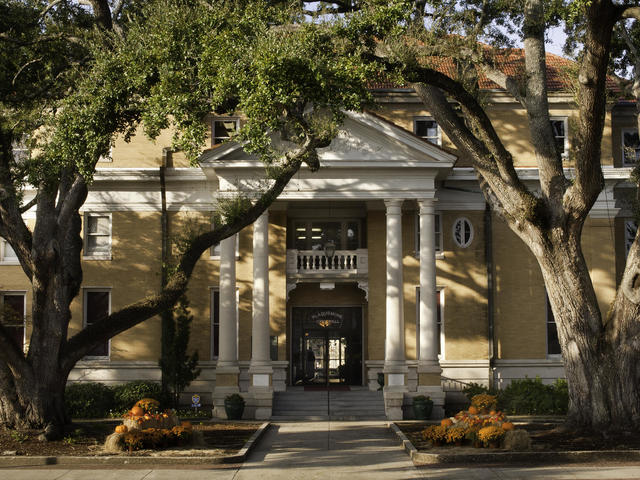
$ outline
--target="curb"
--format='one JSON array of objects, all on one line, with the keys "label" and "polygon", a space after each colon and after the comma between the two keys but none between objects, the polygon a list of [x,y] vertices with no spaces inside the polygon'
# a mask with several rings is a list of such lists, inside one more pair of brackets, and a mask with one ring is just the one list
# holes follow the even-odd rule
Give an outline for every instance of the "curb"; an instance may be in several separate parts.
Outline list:
[{"label": "curb", "polygon": [[464,463],[484,464],[491,463],[503,464],[514,463],[535,463],[542,462],[551,463],[556,462],[575,463],[597,461],[617,461],[621,462],[640,461],[640,450],[633,450],[573,451],[559,451],[555,452],[547,451],[492,452],[464,453],[427,453],[418,451],[411,442],[395,423],[388,423],[389,428],[400,438],[402,447],[416,466],[424,465]]},{"label": "curb", "polygon": [[253,434],[236,454],[224,456],[123,456],[0,456],[0,467],[13,467],[57,465],[107,465],[185,465],[221,464],[232,463],[240,463],[245,461],[249,453],[269,426],[271,422],[264,422]]}]

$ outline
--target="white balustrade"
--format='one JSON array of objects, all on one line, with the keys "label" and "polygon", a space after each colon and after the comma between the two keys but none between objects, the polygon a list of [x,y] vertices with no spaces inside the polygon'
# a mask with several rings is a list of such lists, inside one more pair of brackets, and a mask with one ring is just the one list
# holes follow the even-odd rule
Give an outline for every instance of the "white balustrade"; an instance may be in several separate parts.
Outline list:
[{"label": "white balustrade", "polygon": [[327,257],[323,251],[315,250],[287,250],[287,272],[293,274],[317,274],[321,273],[332,274],[344,273],[353,274],[363,274],[368,272],[368,253],[367,249],[360,249],[356,250],[336,250],[333,256]]}]

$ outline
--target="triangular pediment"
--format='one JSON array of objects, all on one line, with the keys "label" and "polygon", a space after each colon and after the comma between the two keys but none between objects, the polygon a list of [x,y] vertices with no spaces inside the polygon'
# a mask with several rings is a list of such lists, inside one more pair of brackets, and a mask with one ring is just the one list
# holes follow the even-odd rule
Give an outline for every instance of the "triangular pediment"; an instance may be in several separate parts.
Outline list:
[{"label": "triangular pediment", "polygon": [[[323,167],[398,167],[418,167],[451,168],[456,159],[454,155],[371,113],[346,112],[343,124],[330,146],[317,150]],[[248,167],[258,161],[257,157],[244,151],[241,145],[231,142],[209,150],[202,155],[200,162],[202,167],[229,168]]]}]

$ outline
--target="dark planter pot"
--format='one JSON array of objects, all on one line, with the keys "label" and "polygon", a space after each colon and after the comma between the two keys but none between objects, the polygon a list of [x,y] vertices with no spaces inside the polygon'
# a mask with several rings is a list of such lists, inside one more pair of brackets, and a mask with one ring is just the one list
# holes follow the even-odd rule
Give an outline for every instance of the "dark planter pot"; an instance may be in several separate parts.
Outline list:
[{"label": "dark planter pot", "polygon": [[418,420],[426,420],[430,418],[432,412],[433,406],[433,401],[431,400],[418,401],[414,400],[413,405],[414,418]]},{"label": "dark planter pot", "polygon": [[242,417],[244,409],[244,404],[241,403],[229,402],[225,400],[224,406],[227,419],[232,420],[240,420]]}]

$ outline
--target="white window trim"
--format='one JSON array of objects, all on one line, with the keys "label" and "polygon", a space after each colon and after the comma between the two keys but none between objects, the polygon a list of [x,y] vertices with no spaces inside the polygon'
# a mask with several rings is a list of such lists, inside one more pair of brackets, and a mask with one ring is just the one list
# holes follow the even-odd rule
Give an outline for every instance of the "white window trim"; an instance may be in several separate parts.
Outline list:
[{"label": "white window trim", "polygon": [[[443,259],[445,258],[444,254],[442,220],[443,215],[441,211],[436,211],[434,214],[434,224],[439,228],[438,233],[438,239],[439,249],[436,245],[435,254],[435,259]],[[414,256],[419,259],[420,251],[420,228],[419,230],[420,222],[420,215],[418,210],[415,215],[414,236],[414,246],[415,244]]]},{"label": "white window trim", "polygon": [[5,239],[1,238],[0,239],[0,265],[20,265],[19,261],[16,256],[16,258],[15,259],[7,260],[5,258],[5,250],[8,243]]},{"label": "white window trim", "polygon": [[211,145],[213,146],[221,144],[225,142],[215,143],[216,138],[227,138],[225,137],[216,137],[215,132],[215,121],[234,121],[236,124],[236,133],[240,128],[240,117],[225,117],[217,116],[212,118],[211,123]]},{"label": "white window trim", "polygon": [[23,344],[22,342],[23,353],[26,346],[27,336],[26,320],[27,308],[27,300],[26,296],[27,292],[24,290],[4,290],[0,292],[0,305],[4,307],[4,299],[5,295],[12,295],[19,296],[19,295],[23,296]]},{"label": "white window trim", "polygon": [[[561,154],[562,159],[568,158],[569,151],[570,147],[569,141],[568,116],[551,116],[550,119],[551,122],[556,121],[562,121],[564,125],[564,130],[565,134],[564,139],[564,150]],[[555,139],[555,134],[554,137]]]},{"label": "white window trim", "polygon": [[[220,286],[209,286],[210,308],[210,360],[216,361],[218,357],[214,355],[215,338],[214,331],[214,292],[220,292]],[[236,327],[237,331],[236,340],[236,351],[239,352],[239,339],[240,335],[239,324],[239,308],[236,308]],[[236,305],[240,306],[239,305],[239,289],[240,288],[236,287]]]},{"label": "white window trim", "polygon": [[[83,217],[83,260],[112,260],[112,240],[113,236],[112,213],[110,212],[84,212]],[[87,253],[88,237],[87,231],[88,225],[88,218],[92,216],[107,216],[109,219],[109,249],[108,253],[94,253],[96,254]]]},{"label": "white window trim", "polygon": [[[413,118],[413,131],[417,136],[417,132],[416,123],[418,121],[435,121],[434,117],[428,116],[418,116]],[[437,137],[436,145],[441,146],[442,144],[442,130],[440,126],[436,122],[437,130]],[[432,144],[434,144],[427,139],[431,137],[426,137],[418,136]]]},{"label": "white window trim", "polygon": [[632,163],[626,162],[625,151],[625,138],[624,138],[626,133],[634,133],[638,134],[639,133],[637,128],[621,128],[621,160],[622,166],[636,166],[637,164],[636,162]]},{"label": "white window trim", "polygon": [[[83,314],[82,325],[83,329],[87,327],[87,293],[92,292],[108,292],[109,296],[108,309],[108,315],[110,315],[112,311],[112,287],[83,287]],[[106,360],[110,359],[111,347],[111,338],[107,342],[107,356],[94,356],[88,355],[84,357],[83,356],[83,360]]]},{"label": "white window trim", "polygon": [[[440,316],[439,320],[440,326],[440,354],[438,354],[438,360],[445,360],[445,335],[444,312],[445,305],[444,304],[444,294],[445,286],[436,285],[436,291],[439,295],[440,307]],[[419,358],[420,342],[420,286],[415,286],[416,310],[416,358]],[[437,315],[437,308],[436,313]]]}]

